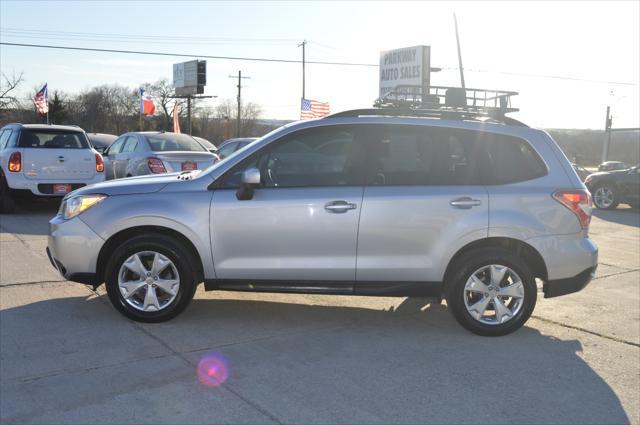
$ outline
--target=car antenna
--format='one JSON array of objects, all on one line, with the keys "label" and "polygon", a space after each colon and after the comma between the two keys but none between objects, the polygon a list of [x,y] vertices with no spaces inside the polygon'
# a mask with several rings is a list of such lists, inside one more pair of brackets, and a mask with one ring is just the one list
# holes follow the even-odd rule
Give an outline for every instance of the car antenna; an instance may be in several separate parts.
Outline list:
[{"label": "car antenna", "polygon": [[457,48],[459,67],[461,86],[462,90],[466,91],[466,87],[464,77],[464,73],[461,54],[460,42],[459,38],[457,18],[455,12],[453,15],[454,19],[454,23],[456,36]]}]

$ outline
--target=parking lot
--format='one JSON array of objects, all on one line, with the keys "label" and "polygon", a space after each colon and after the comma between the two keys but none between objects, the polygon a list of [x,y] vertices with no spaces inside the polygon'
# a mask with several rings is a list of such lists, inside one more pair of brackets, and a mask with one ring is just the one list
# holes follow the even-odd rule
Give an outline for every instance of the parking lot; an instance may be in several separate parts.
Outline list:
[{"label": "parking lot", "polygon": [[[455,322],[444,305],[431,304],[425,299],[268,294],[198,291],[192,304],[178,319],[162,324],[140,324],[125,319],[110,306],[102,287],[95,292],[81,284],[64,281],[50,265],[45,253],[47,224],[58,205],[41,202],[20,208],[17,214],[0,216],[0,414],[2,423],[578,423],[639,423],[640,415],[640,214],[624,206],[615,211],[596,211],[590,231],[601,251],[597,278],[581,293],[545,300],[540,295],[534,315],[523,329],[504,338],[482,338],[467,332]],[[196,373],[200,360],[213,357],[220,359],[217,377],[228,376],[223,384]]]}]

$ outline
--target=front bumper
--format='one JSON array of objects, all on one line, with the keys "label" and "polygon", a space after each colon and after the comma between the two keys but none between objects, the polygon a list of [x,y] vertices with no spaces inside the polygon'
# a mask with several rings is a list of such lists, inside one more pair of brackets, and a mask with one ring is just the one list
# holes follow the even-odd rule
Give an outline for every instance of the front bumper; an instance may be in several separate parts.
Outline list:
[{"label": "front bumper", "polygon": [[585,288],[592,279],[594,278],[597,266],[587,269],[573,277],[564,279],[550,280],[543,285],[543,290],[546,298],[550,298],[565,295],[579,291]]},{"label": "front bumper", "polygon": [[50,227],[48,239],[47,254],[54,268],[56,268],[65,279],[86,284],[97,285],[96,266],[98,256],[104,240],[94,232],[78,217],[67,220],[58,215],[49,222]]}]

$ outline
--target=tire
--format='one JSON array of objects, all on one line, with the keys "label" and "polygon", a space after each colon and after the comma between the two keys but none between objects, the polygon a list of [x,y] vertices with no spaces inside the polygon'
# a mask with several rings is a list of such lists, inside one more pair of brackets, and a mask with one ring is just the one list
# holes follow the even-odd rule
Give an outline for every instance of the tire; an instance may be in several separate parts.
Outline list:
[{"label": "tire", "polygon": [[[125,316],[135,321],[154,323],[167,321],[181,313],[187,306],[194,296],[197,285],[196,265],[195,260],[183,244],[171,237],[160,234],[134,236],[116,248],[108,261],[105,271],[106,288],[109,299],[115,308]],[[143,283],[138,282],[139,289],[130,292],[129,297],[125,298],[123,293],[126,289],[121,289],[119,280],[122,276],[122,281],[137,281],[141,273],[137,273],[124,264],[127,260],[131,260],[128,264],[138,264],[132,259],[136,254],[142,261],[143,267],[149,272]],[[154,262],[155,254],[160,254],[158,264],[165,264],[163,269],[156,275],[160,278],[155,280],[150,262]],[[178,281],[178,290],[173,294],[162,289],[170,286],[172,281]],[[150,299],[156,296],[155,305],[151,302],[147,307],[147,295],[153,286]],[[174,291],[177,285],[173,284],[170,289]],[[170,264],[166,265],[165,260],[169,260]]]},{"label": "tire", "polygon": [[614,186],[607,184],[602,184],[595,187],[593,193],[593,201],[595,206],[599,209],[608,210],[615,209],[619,203],[617,190]]},{"label": "tire", "polygon": [[10,190],[6,181],[4,174],[0,171],[0,213],[5,214],[12,214],[15,210],[15,201],[11,195]]},{"label": "tire", "polygon": [[[533,274],[524,260],[506,249],[496,248],[490,248],[471,251],[463,255],[454,265],[454,271],[446,285],[446,295],[447,303],[455,319],[466,329],[478,335],[487,336],[502,336],[513,332],[521,328],[531,315],[535,307],[537,295],[537,288]],[[500,267],[507,267],[500,290],[496,291],[495,284],[489,280],[488,275],[495,272],[495,276],[505,269]],[[493,318],[490,314],[479,319],[471,314],[470,309],[481,310],[482,303],[474,304],[481,301],[486,307],[485,313],[493,311]],[[512,316],[504,314],[505,310],[500,308],[502,320],[498,321],[498,313],[494,303],[495,299],[508,309]],[[486,276],[487,286],[477,285],[472,283],[472,275],[479,277]],[[506,294],[508,283],[514,284],[507,290],[515,292],[518,287],[518,295],[513,297],[505,297],[497,294],[502,293]],[[486,293],[475,292],[479,289],[486,290]],[[522,284],[521,287],[515,283],[519,280]]]}]

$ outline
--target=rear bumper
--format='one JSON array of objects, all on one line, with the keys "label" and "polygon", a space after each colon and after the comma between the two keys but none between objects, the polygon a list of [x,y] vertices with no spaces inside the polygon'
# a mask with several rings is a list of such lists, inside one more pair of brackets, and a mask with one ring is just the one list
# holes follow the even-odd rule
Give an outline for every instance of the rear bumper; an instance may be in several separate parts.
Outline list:
[{"label": "rear bumper", "polygon": [[10,189],[22,191],[29,191],[34,195],[46,197],[61,197],[65,194],[53,194],[52,184],[71,184],[74,190],[80,187],[102,182],[105,180],[105,173],[98,173],[91,179],[82,180],[74,179],[66,179],[62,178],[54,181],[50,180],[28,179],[21,173],[7,173],[7,183]]},{"label": "rear bumper", "polygon": [[597,266],[587,269],[575,276],[570,278],[551,280],[544,284],[543,289],[546,298],[550,298],[565,295],[579,291],[585,288],[595,275]]}]

